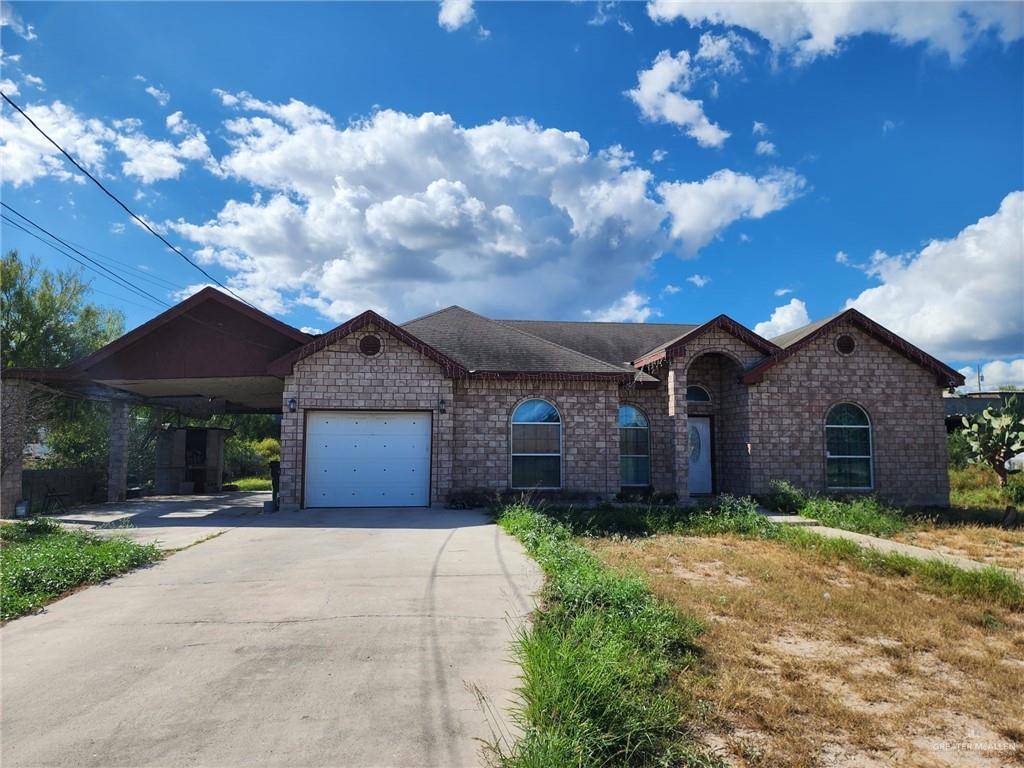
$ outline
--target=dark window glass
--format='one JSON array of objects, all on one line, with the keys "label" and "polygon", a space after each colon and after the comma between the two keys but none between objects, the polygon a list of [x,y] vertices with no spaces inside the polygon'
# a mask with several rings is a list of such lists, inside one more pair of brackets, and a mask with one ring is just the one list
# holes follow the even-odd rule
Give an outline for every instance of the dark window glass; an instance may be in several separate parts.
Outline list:
[{"label": "dark window glass", "polygon": [[620,459],[620,481],[622,486],[645,486],[650,484],[650,461],[648,457],[639,457],[622,456]]},{"label": "dark window glass", "polygon": [[701,386],[695,385],[691,385],[687,387],[686,394],[686,398],[688,402],[711,402],[711,397],[707,390]]},{"label": "dark window glass", "polygon": [[556,424],[512,424],[512,450],[513,454],[526,453],[547,453],[558,454],[560,450],[560,426]]},{"label": "dark window glass", "polygon": [[850,458],[848,459],[828,459],[827,463],[828,477],[828,486],[832,488],[850,489],[871,488],[870,458]]},{"label": "dark window glass", "polygon": [[542,400],[529,400],[519,405],[514,414],[512,420],[515,423],[533,422],[534,423],[560,423],[560,417],[556,408],[551,404]]},{"label": "dark window glass", "polygon": [[870,455],[870,430],[862,427],[850,427],[846,428],[828,427],[826,431],[827,446],[828,454],[836,456],[845,456],[864,457]]},{"label": "dark window glass", "polygon": [[560,456],[512,456],[512,487],[517,488],[557,488],[561,487],[560,476]]},{"label": "dark window glass", "polygon": [[620,429],[620,455],[640,455],[645,456],[649,454],[649,438],[647,429],[639,429],[628,428],[624,429]]},{"label": "dark window glass", "polygon": [[856,405],[849,403],[842,403],[835,406],[829,411],[826,424],[832,426],[869,426],[869,421],[864,411]]}]

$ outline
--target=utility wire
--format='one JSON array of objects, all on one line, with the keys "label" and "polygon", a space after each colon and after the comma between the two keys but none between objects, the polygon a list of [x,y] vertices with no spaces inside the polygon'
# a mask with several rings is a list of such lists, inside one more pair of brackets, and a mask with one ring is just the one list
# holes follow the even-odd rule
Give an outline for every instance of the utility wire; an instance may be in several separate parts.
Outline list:
[{"label": "utility wire", "polygon": [[237,294],[200,266],[153,228],[107,188],[51,137],[19,106],[5,93],[0,92],[0,96],[19,113],[48,141],[69,161],[82,173],[98,186],[101,190],[143,227],[158,239],[172,251],[205,276],[234,297],[254,308],[252,304]]},{"label": "utility wire", "polygon": [[32,231],[14,219],[4,214],[0,214],[0,219],[30,236],[47,245],[70,260],[112,282],[120,288],[126,288],[134,295],[154,301],[165,307],[169,305],[151,296],[138,293],[130,284],[126,284],[100,271],[61,248]]},{"label": "utility wire", "polygon": [[36,229],[75,253],[79,256],[92,264],[138,295],[142,295],[166,307],[171,307],[169,303],[155,296],[144,289],[131,283],[122,276],[111,270],[98,261],[79,250],[6,203],[0,201],[0,206],[14,214]]}]

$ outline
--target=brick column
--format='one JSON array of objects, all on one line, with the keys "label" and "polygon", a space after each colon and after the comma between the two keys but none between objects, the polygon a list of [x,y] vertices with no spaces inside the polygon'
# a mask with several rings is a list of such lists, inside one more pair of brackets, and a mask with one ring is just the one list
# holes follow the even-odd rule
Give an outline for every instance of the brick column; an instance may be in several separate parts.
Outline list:
[{"label": "brick column", "polygon": [[3,380],[1,397],[2,401],[2,417],[0,425],[0,435],[2,435],[3,469],[0,479],[0,517],[7,518],[14,516],[15,505],[22,497],[22,479],[23,461],[22,457],[26,438],[26,426],[28,400],[31,393],[31,385],[27,382],[11,379]]},{"label": "brick column", "polygon": [[128,430],[130,407],[125,401],[111,401],[111,407],[109,433],[108,484],[107,501],[121,501],[125,499],[127,490],[128,443]]},{"label": "brick column", "polygon": [[688,505],[690,501],[688,486],[689,454],[686,388],[687,384],[686,369],[686,359],[672,362],[669,370],[667,383],[669,404],[668,409],[674,429],[674,449],[675,489],[679,505]]}]

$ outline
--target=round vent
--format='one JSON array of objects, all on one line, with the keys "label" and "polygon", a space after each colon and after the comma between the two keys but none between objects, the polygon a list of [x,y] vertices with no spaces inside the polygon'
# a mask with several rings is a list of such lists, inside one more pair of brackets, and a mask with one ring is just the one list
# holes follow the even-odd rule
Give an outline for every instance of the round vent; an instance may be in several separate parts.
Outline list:
[{"label": "round vent", "polygon": [[377,335],[369,334],[360,338],[358,345],[360,351],[364,356],[373,357],[379,355],[382,349],[382,341]]},{"label": "round vent", "polygon": [[838,352],[843,355],[849,355],[853,353],[856,347],[856,342],[852,336],[844,334],[838,337],[835,343],[835,347]]}]

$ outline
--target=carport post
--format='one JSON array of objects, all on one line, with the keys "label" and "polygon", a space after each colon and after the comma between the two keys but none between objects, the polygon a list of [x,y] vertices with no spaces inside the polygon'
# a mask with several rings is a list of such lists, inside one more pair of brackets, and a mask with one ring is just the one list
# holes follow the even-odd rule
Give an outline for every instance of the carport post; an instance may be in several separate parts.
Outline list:
[{"label": "carport post", "polygon": [[129,405],[125,401],[111,401],[109,436],[108,481],[108,490],[107,497],[108,501],[121,501],[125,499],[127,490],[128,443]]},{"label": "carport post", "polygon": [[29,401],[32,390],[30,382],[13,379],[4,379],[0,391],[0,404],[2,404],[2,417],[0,417],[0,438],[2,438],[2,477],[0,477],[0,517],[7,518],[14,516],[16,504],[22,497],[23,452],[26,444]]}]

